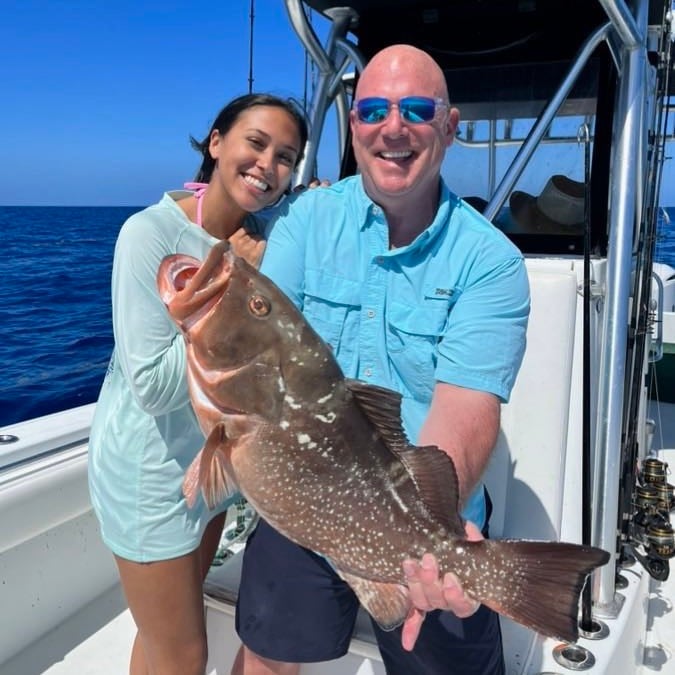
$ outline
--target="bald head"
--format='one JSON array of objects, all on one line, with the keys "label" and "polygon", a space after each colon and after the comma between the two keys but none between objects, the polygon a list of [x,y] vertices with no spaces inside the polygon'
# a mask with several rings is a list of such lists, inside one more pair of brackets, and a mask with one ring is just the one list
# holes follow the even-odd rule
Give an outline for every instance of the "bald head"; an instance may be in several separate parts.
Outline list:
[{"label": "bald head", "polygon": [[[459,111],[449,106],[447,86],[443,72],[429,54],[410,45],[391,45],[375,54],[360,75],[355,94],[355,106],[350,112],[350,128],[352,132],[352,146],[366,194],[385,211],[390,229],[402,227],[407,231],[396,240],[409,241],[432,221],[438,203],[440,191],[440,171],[446,150],[452,144],[459,119]],[[366,99],[385,99],[373,102],[376,108],[375,119],[363,118],[360,104]],[[419,105],[415,98],[432,99],[433,107],[425,107],[418,119],[409,107]],[[393,104],[399,107],[392,115]],[[421,101],[422,106],[428,106],[428,102]]]},{"label": "bald head", "polygon": [[443,72],[434,59],[424,51],[410,45],[402,44],[397,44],[385,48],[375,54],[365,67],[359,78],[356,90],[356,99],[368,96],[377,95],[376,90],[384,82],[415,82],[418,87],[417,94],[441,98],[448,102],[448,93],[447,86]]}]

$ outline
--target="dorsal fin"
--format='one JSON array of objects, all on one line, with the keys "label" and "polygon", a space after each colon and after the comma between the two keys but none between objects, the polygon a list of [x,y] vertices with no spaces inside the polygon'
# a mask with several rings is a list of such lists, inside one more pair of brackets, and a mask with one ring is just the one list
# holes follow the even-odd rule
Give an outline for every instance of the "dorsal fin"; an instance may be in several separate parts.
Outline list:
[{"label": "dorsal fin", "polygon": [[431,516],[440,521],[450,534],[464,536],[464,526],[459,511],[459,487],[457,474],[453,461],[446,453],[435,446],[418,447],[410,444],[401,423],[401,395],[397,392],[349,378],[344,381],[360,407],[374,426],[385,445],[404,466],[415,486],[418,494]]},{"label": "dorsal fin", "polygon": [[401,394],[392,390],[369,384],[358,380],[346,378],[345,383],[347,388],[351,391],[360,407],[369,419],[384,442],[396,454],[398,449],[410,445],[401,423]]}]

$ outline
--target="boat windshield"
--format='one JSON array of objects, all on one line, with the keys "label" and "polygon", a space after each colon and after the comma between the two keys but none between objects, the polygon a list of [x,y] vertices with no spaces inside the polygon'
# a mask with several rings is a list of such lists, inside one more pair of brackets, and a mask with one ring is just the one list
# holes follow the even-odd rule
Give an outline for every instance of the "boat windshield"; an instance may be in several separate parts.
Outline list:
[{"label": "boat windshield", "polygon": [[[461,121],[454,144],[446,156],[442,171],[447,183],[454,191],[484,212],[504,179],[513,184],[493,206],[490,219],[527,253],[579,254],[583,249],[583,227],[589,215],[585,207],[590,199],[586,192],[595,140],[598,99],[598,62],[592,60],[584,66],[569,93],[551,113],[549,123],[537,134],[537,125],[556,93],[552,86],[561,86],[566,76],[565,68],[551,63],[537,69],[531,63],[480,71],[485,84],[479,92],[490,91],[490,100],[483,100],[476,93],[476,73],[469,69],[447,73],[452,103],[459,108]],[[603,241],[604,227],[596,222],[595,243]],[[523,160],[520,167],[513,169],[519,159]]]}]

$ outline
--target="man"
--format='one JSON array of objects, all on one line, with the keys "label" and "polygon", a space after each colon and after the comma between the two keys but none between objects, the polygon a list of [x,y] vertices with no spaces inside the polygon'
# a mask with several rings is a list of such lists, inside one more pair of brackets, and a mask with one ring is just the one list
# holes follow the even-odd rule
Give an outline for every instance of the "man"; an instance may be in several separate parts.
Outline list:
[{"label": "man", "polygon": [[[345,375],[401,392],[403,425],[413,443],[438,446],[451,456],[458,472],[463,512],[469,537],[478,538],[487,524],[487,506],[480,479],[499,432],[500,402],[507,400],[522,359],[529,306],[529,290],[522,255],[506,238],[479,214],[451,193],[440,178],[440,167],[458,125],[459,111],[450,107],[444,73],[429,55],[408,45],[393,45],[376,54],[360,76],[350,117],[354,151],[361,174],[304,195],[283,212],[274,227],[261,268],[294,301],[321,336],[331,345]],[[237,612],[237,629],[243,642],[233,673],[296,675],[300,663],[336,659],[347,651],[358,606],[357,598],[325,559],[297,546],[262,521],[247,546]],[[504,672],[498,616],[465,596],[451,573],[440,579],[434,557],[426,554],[420,563],[406,560],[404,567],[414,608],[402,628],[387,633],[374,626],[388,674],[423,675],[450,673],[496,675]]]}]

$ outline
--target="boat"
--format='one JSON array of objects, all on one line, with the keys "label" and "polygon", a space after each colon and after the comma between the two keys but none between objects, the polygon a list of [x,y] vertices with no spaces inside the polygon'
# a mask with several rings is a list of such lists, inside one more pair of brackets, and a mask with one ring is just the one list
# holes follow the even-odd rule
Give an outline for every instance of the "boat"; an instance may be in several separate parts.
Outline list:
[{"label": "boat", "polygon": [[[442,169],[450,186],[510,237],[524,253],[533,295],[526,354],[510,402],[503,406],[501,434],[485,478],[494,506],[490,536],[592,543],[612,553],[610,562],[590,576],[579,607],[580,640],[563,644],[502,618],[507,673],[527,675],[582,672],[611,675],[675,673],[675,582],[669,568],[675,549],[672,525],[673,487],[668,481],[675,462],[675,381],[658,375],[659,364],[675,351],[675,270],[654,264],[654,242],[663,170],[673,139],[673,6],[661,0],[490,0],[395,0],[285,0],[288,18],[316,72],[309,103],[311,134],[297,181],[304,183],[323,168],[316,166],[322,144],[331,143],[341,177],[356,171],[349,145],[348,113],[359,73],[375,51],[388,44],[410,42],[433,54],[446,72],[452,104],[460,108],[462,123]],[[93,404],[0,428],[0,602],[6,619],[0,635],[0,675],[125,673],[135,629],[119,585],[111,553],[102,545],[87,489],[87,446]],[[205,587],[209,650],[208,673],[228,673],[238,646],[233,619],[242,548],[257,515],[243,500],[231,509],[222,543]],[[536,202],[552,176],[563,176],[583,186],[581,227],[560,232],[525,228],[514,219],[513,195]],[[360,616],[348,655],[335,662],[303,665],[303,675],[383,675],[384,669],[365,614]],[[329,26],[322,39],[315,28],[319,21]]]}]

